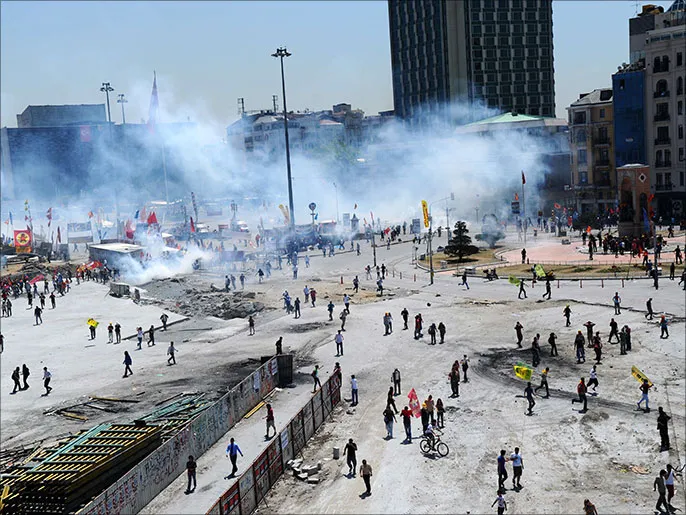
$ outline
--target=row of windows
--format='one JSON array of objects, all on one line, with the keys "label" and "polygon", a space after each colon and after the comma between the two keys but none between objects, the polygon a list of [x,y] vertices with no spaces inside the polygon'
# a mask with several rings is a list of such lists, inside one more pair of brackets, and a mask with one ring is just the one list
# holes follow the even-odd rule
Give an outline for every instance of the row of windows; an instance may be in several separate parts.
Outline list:
[{"label": "row of windows", "polygon": [[483,24],[473,24],[471,27],[471,31],[473,35],[495,35],[497,30],[497,34],[502,35],[519,35],[530,34],[530,35],[538,33],[545,34],[549,34],[552,29],[551,25],[548,23],[536,24],[538,23],[517,23],[515,24]]},{"label": "row of windows", "polygon": [[528,60],[526,61],[518,60],[512,61],[490,61],[482,62],[478,61],[473,63],[473,69],[477,72],[484,71],[482,70],[495,72],[496,71],[507,72],[513,70],[527,71],[530,73],[537,73],[541,71],[546,74],[546,78],[550,76],[550,69],[551,63],[547,60],[543,60],[539,61],[535,60]]},{"label": "row of windows", "polygon": [[543,9],[542,10],[536,11],[530,10],[525,12],[519,11],[502,11],[495,13],[491,11],[486,11],[480,12],[477,10],[472,11],[471,18],[472,22],[506,22],[510,21],[515,22],[528,21],[526,22],[545,21],[550,20],[548,11]]},{"label": "row of windows", "polygon": [[540,9],[545,9],[550,7],[550,0],[471,0],[469,3],[469,7],[473,10],[479,9],[490,10],[527,9],[525,10],[535,12]]},{"label": "row of windows", "polygon": [[552,80],[544,80],[540,82],[530,83],[518,76],[520,74],[515,74],[515,79],[513,83],[510,74],[501,74],[500,80],[497,80],[495,76],[491,74],[482,75],[478,74],[474,76],[474,83],[482,85],[484,84],[491,85],[499,84],[503,87],[512,85],[515,92],[523,92],[525,85],[529,91],[533,88],[536,88],[536,91],[547,92],[551,91]]},{"label": "row of windows", "polygon": [[498,46],[519,46],[526,45],[533,46],[537,45],[546,46],[550,44],[550,37],[547,35],[540,35],[538,36],[530,35],[525,37],[519,36],[508,37],[502,36],[497,38],[493,37],[472,37],[472,47],[492,47],[496,46],[496,41]]},{"label": "row of windows", "polygon": [[472,49],[472,56],[476,59],[482,59],[485,57],[487,60],[501,58],[510,58],[512,57],[520,59],[525,57],[544,58],[548,58],[550,55],[550,49],[546,47],[517,47],[515,48],[499,48],[501,49],[490,48],[485,50],[481,48],[476,48]]}]

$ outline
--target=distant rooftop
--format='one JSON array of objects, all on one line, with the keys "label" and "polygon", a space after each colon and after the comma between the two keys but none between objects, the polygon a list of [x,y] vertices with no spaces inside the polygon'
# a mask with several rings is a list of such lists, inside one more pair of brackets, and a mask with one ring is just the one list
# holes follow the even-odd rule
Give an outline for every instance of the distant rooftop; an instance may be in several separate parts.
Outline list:
[{"label": "distant rooftop", "polygon": [[667,9],[667,12],[673,12],[686,10],[686,0],[675,0],[671,6]]},{"label": "distant rooftop", "polygon": [[581,94],[579,99],[571,104],[572,107],[587,105],[609,103],[612,101],[613,92],[611,88],[605,88],[601,89],[596,89],[589,93]]},{"label": "distant rooftop", "polygon": [[550,117],[538,116],[508,112],[467,124],[456,129],[457,133],[477,132],[497,130],[501,129],[505,130],[514,128],[519,129],[531,129],[543,127],[562,127],[567,126],[566,120]]}]

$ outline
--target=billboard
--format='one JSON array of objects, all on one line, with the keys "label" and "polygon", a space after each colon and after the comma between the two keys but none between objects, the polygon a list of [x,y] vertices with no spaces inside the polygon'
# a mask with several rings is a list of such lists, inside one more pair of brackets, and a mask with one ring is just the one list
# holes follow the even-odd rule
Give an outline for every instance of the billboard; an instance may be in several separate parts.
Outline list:
[{"label": "billboard", "polygon": [[70,223],[67,225],[68,237],[68,243],[93,243],[93,238],[91,222],[77,223]]}]

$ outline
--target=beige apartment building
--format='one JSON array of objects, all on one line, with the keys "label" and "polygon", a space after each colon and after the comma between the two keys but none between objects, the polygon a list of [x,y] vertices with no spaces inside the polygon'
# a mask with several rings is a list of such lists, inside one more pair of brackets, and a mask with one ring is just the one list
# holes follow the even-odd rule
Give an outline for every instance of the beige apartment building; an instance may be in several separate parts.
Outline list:
[{"label": "beige apartment building", "polygon": [[575,198],[576,208],[579,213],[594,212],[601,212],[616,206],[616,193],[617,189],[614,146],[612,88],[604,88],[581,94],[578,100],[571,104],[568,108],[572,176],[571,183]]}]

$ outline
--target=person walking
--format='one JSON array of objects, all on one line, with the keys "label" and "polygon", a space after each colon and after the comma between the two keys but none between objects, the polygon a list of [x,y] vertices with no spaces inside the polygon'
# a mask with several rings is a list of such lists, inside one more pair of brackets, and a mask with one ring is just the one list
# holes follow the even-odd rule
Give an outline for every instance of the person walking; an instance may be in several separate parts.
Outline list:
[{"label": "person walking", "polygon": [[497,515],[503,515],[507,508],[507,504],[502,490],[500,488],[497,492],[497,496],[495,500],[490,507],[492,507],[498,504],[497,509]]},{"label": "person walking", "polygon": [[578,364],[585,362],[585,340],[583,334],[579,329],[575,338],[575,343],[577,363]]},{"label": "person walking", "polygon": [[142,328],[141,326],[137,327],[137,339],[138,341],[137,350],[141,350],[142,346],[142,343],[144,335]]},{"label": "person walking", "polygon": [[167,323],[169,318],[167,314],[165,313],[163,313],[160,317],[163,327],[163,331],[167,331]]},{"label": "person walking", "polygon": [[454,363],[450,373],[449,373],[452,395],[450,396],[454,398],[459,396],[460,372],[459,361],[456,360]]},{"label": "person walking", "polygon": [[20,381],[20,367],[17,366],[13,372],[11,376],[12,379],[14,384],[14,388],[11,394],[16,394],[16,392],[22,390],[21,384]]},{"label": "person walking", "polygon": [[154,325],[151,324],[151,325],[148,331],[148,338],[149,338],[147,343],[148,347],[150,346],[154,346],[155,344],[155,336],[154,338],[155,333],[155,329]]},{"label": "person walking", "polygon": [[355,406],[359,403],[358,396],[358,382],[355,376],[356,375],[351,375],[351,406]]},{"label": "person walking", "polygon": [[321,388],[322,386],[319,376],[319,365],[315,365],[315,367],[312,372],[311,376],[313,379],[313,392],[311,393],[316,393],[317,389],[317,388]]},{"label": "person walking", "polygon": [[42,323],[42,318],[41,313],[42,315],[42,309],[37,305],[34,310],[34,314],[36,323],[35,325],[43,324]]},{"label": "person walking", "polygon": [[395,413],[399,413],[396,406],[394,398],[394,394],[393,387],[389,387],[389,390],[387,394],[387,407],[392,407]]},{"label": "person walking", "polygon": [[467,375],[467,374],[469,367],[469,359],[467,355],[463,355],[463,359],[461,363],[463,375],[463,382],[465,383],[469,381]]},{"label": "person walking", "polygon": [[440,429],[444,428],[444,416],[445,410],[442,399],[438,398],[436,402],[436,417],[437,427],[442,428]]},{"label": "person walking", "polygon": [[621,298],[618,293],[619,292],[615,292],[615,294],[612,299],[613,301],[614,310],[614,314],[617,315],[621,314]]},{"label": "person walking", "polygon": [[360,475],[362,476],[366,489],[363,495],[369,496],[372,494],[371,489],[371,478],[373,473],[372,468],[363,458],[362,463],[360,470]]},{"label": "person walking", "polygon": [[422,335],[422,327],[423,321],[421,313],[420,313],[415,316],[415,318],[414,339],[418,339],[423,336]]},{"label": "person walking", "polygon": [[429,395],[427,399],[425,400],[424,405],[426,406],[426,410],[430,420],[431,425],[435,426],[435,412],[434,414],[435,407],[435,403],[433,399],[432,395]]},{"label": "person walking", "polygon": [[550,279],[548,278],[546,279],[545,288],[545,292],[542,297],[546,299],[546,295],[549,301],[550,300],[552,292],[551,291],[551,286]]},{"label": "person walking", "polygon": [[541,334],[537,333],[532,342],[532,361],[533,367],[537,367],[540,362],[540,349],[539,340]]},{"label": "person walking", "polygon": [[642,393],[641,398],[637,404],[639,410],[641,410],[641,403],[645,402],[645,411],[646,413],[650,412],[649,403],[649,391],[652,386],[647,379],[644,379],[642,384],[638,387]]},{"label": "person walking", "polygon": [[587,387],[585,383],[585,378],[582,377],[577,385],[577,389],[578,399],[572,399],[572,404],[578,403],[583,403],[583,407],[581,413],[587,412],[587,397],[586,395],[587,391]]},{"label": "person walking", "polygon": [[394,395],[400,395],[401,393],[401,374],[398,368],[395,368],[392,374],[391,379],[391,380],[393,384],[393,389]]},{"label": "person walking", "polygon": [[533,408],[536,403],[534,399],[535,394],[531,382],[527,382],[527,386],[524,392],[528,402],[528,410],[527,415],[533,415]]},{"label": "person walking", "polygon": [[350,301],[350,297],[346,294],[344,294],[343,301],[347,314],[350,314],[350,307],[349,309]]},{"label": "person walking", "polygon": [[341,330],[338,330],[337,334],[335,335],[334,340],[336,344],[336,350],[337,352],[336,357],[341,356],[343,356],[343,346],[344,338],[341,332]]},{"label": "person walking", "polygon": [[667,415],[664,411],[662,407],[658,407],[657,428],[659,432],[660,436],[661,442],[660,452],[666,451],[670,449],[670,441],[669,436],[668,423],[671,417]]},{"label": "person walking", "polygon": [[589,501],[591,500],[585,499],[584,502],[584,515],[598,515],[598,513],[595,507],[596,506]]},{"label": "person walking", "polygon": [[534,393],[537,393],[539,389],[544,388],[545,388],[546,393],[545,398],[549,398],[548,376],[549,372],[549,367],[546,367],[541,373],[541,382],[539,386],[535,388]]},{"label": "person walking", "polygon": [[96,332],[97,322],[93,319],[92,318],[88,320],[88,325],[90,333],[90,339],[93,340],[96,338]]},{"label": "person walking", "polygon": [[254,319],[252,315],[250,315],[248,320],[249,328],[249,336],[251,336],[255,334],[255,323]]},{"label": "person walking", "polygon": [[46,390],[45,396],[46,394],[46,396],[50,394],[53,388],[49,386],[51,379],[52,375],[50,371],[49,371],[47,367],[43,367],[43,375],[44,387]]},{"label": "person walking", "polygon": [[235,477],[236,473],[238,471],[237,462],[237,458],[239,453],[242,457],[244,456],[234,438],[230,438],[230,442],[226,450],[226,456],[230,459],[232,466],[232,472],[227,476],[225,476],[225,479],[229,479]]},{"label": "person walking", "polygon": [[550,351],[550,355],[551,357],[556,356],[554,357],[558,356],[558,352],[556,344],[557,335],[553,332],[551,332],[548,339],[548,343],[549,343],[551,348]]},{"label": "person walking", "polygon": [[333,321],[333,316],[332,316],[335,306],[331,300],[327,306],[327,310],[329,314],[329,321]]},{"label": "person walking", "polygon": [[169,357],[167,361],[169,366],[174,365],[176,364],[175,355],[177,351],[177,350],[174,345],[174,341],[171,341],[167,351],[167,354]]},{"label": "person walking", "polygon": [[[654,492],[657,491],[658,493],[658,499],[655,508],[656,511],[662,513],[671,513],[669,506],[666,499],[666,487],[665,480],[667,473],[663,468],[660,472],[658,477],[654,481]],[[664,506],[664,511],[660,508]]]},{"label": "person walking", "polygon": [[518,348],[522,348],[523,334],[522,329],[523,331],[523,327],[522,325],[518,320],[514,328],[516,332]]},{"label": "person walking", "polygon": [[665,484],[667,491],[667,504],[671,512],[674,513],[676,512],[676,508],[671,504],[671,500],[674,496],[675,471],[671,464],[667,464],[666,467]]},{"label": "person walking", "polygon": [[116,322],[114,327],[115,335],[115,339],[117,344],[121,343],[121,325],[117,322]]},{"label": "person walking", "polygon": [[114,339],[114,327],[112,323],[110,322],[108,325],[107,329],[108,333],[108,343],[113,343]]},{"label": "person walking", "polygon": [[404,309],[401,312],[401,316],[403,320],[404,324],[403,330],[408,330],[408,323],[409,313],[407,309],[406,308],[402,308]]},{"label": "person walking", "polygon": [[665,339],[669,338],[668,327],[668,322],[665,316],[666,315],[662,315],[660,319],[660,323],[661,333],[660,337],[661,339]]},{"label": "person walking", "polygon": [[388,440],[393,439],[393,425],[396,420],[395,413],[391,410],[390,406],[387,406],[383,413],[385,426],[387,432],[386,439]]},{"label": "person walking", "polygon": [[610,331],[608,339],[608,343],[611,343],[612,338],[614,335],[616,339],[616,343],[620,343],[619,333],[618,329],[618,325],[614,318],[611,318],[610,325],[609,323],[610,329]]},{"label": "person walking", "polygon": [[522,487],[520,482],[523,470],[523,458],[520,452],[519,447],[515,447],[514,452],[510,455],[510,460],[513,466],[513,476],[512,481],[514,490],[520,490]]},{"label": "person walking", "polygon": [[443,344],[445,339],[446,329],[446,327],[442,321],[438,325],[438,330],[440,337],[440,339],[439,344]]},{"label": "person walking", "polygon": [[129,375],[133,375],[131,368],[132,363],[132,359],[128,352],[129,351],[124,351],[124,359],[123,363],[125,366],[125,373],[122,378],[125,378],[129,376]]},{"label": "person walking", "polygon": [[434,345],[437,343],[436,336],[437,328],[435,323],[433,323],[429,326],[428,331],[427,331],[430,337],[430,345]]},{"label": "person walking", "polygon": [[27,381],[29,376],[30,376],[30,371],[27,365],[23,363],[22,368],[22,375],[23,385],[20,390],[25,390],[29,389],[29,385]]},{"label": "person walking", "polygon": [[507,460],[506,456],[506,451],[503,449],[501,449],[500,454],[497,459],[497,467],[498,477],[499,491],[505,491],[505,481],[507,480],[508,476],[506,468],[506,464]]},{"label": "person walking", "polygon": [[348,314],[346,310],[344,309],[340,312],[339,318],[341,321],[341,331],[345,331],[345,325]]},{"label": "person walking", "polygon": [[282,346],[283,338],[281,335],[278,340],[277,340],[275,344],[276,350],[276,354],[278,355],[283,354],[283,350]]},{"label": "person walking", "polygon": [[523,295],[526,300],[527,296],[525,289],[525,282],[523,278],[519,280],[519,288],[518,299],[522,299],[522,293]]},{"label": "person walking", "polygon": [[410,443],[412,442],[412,436],[411,423],[413,416],[412,410],[409,410],[408,406],[405,406],[400,414],[402,416],[406,438],[405,442]]},{"label": "person walking", "polygon": [[645,317],[645,318],[649,320],[653,319],[654,314],[652,306],[652,298],[649,298],[646,303],[647,314],[646,312]]},{"label": "person walking", "polygon": [[359,279],[356,275],[352,282],[353,286],[353,291],[356,293],[358,293],[359,289]]},{"label": "person walking", "polygon": [[275,418],[273,410],[271,404],[267,403],[266,406],[267,413],[265,417],[266,423],[266,431],[265,438],[269,440],[270,429],[274,429],[274,436],[276,436]]},{"label": "person walking", "polygon": [[569,305],[566,305],[566,306],[563,311],[563,314],[566,320],[566,327],[567,327],[571,326],[571,322],[570,319],[572,311]]},{"label": "person walking", "polygon": [[602,352],[602,346],[601,339],[599,333],[600,332],[597,332],[593,340],[593,347],[595,354],[596,364],[601,364]]},{"label": "person walking", "polygon": [[294,318],[298,319],[299,317],[300,319],[301,313],[300,302],[299,297],[297,297],[294,302]]},{"label": "person walking", "polygon": [[358,449],[357,444],[350,438],[344,449],[344,453],[346,456],[346,462],[349,468],[348,477],[355,477],[356,473],[357,460],[356,459],[356,453]]},{"label": "person walking", "polygon": [[590,371],[590,378],[586,385],[587,388],[593,385],[593,390],[595,393],[597,386],[598,388],[599,384],[597,377],[597,365],[594,364],[591,370]]},{"label": "person walking", "polygon": [[185,492],[187,494],[193,493],[197,485],[196,478],[197,463],[192,455],[189,455],[188,460],[186,465],[188,484],[187,488]]}]

